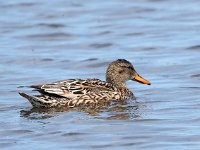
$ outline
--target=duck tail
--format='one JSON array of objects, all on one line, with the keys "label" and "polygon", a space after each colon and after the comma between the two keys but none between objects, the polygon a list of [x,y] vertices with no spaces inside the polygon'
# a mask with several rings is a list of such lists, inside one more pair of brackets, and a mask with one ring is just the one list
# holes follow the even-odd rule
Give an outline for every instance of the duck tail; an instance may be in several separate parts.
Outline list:
[{"label": "duck tail", "polygon": [[32,96],[22,92],[19,92],[20,95],[25,98],[35,107],[50,107],[51,103],[47,101],[43,100],[45,99],[41,99],[41,98],[36,96]]}]

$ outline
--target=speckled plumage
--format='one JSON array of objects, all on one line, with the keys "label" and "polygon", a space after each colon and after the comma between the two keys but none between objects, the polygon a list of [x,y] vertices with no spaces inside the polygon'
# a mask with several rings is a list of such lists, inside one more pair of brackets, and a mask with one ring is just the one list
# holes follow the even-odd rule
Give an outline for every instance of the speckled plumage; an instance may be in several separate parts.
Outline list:
[{"label": "speckled plumage", "polygon": [[[31,104],[35,107],[72,107],[84,105],[95,105],[99,103],[104,101],[117,100],[122,100],[130,98],[133,94],[127,87],[125,83],[128,80],[135,80],[135,76],[138,75],[134,69],[131,63],[124,59],[120,59],[111,63],[108,68],[106,74],[106,81],[102,81],[98,79],[85,79],[87,80],[79,79],[70,79],[51,83],[47,84],[28,86],[33,88],[41,93],[41,95],[32,96],[28,94],[21,92],[19,94],[30,101]],[[151,84],[149,82],[145,84]]]}]

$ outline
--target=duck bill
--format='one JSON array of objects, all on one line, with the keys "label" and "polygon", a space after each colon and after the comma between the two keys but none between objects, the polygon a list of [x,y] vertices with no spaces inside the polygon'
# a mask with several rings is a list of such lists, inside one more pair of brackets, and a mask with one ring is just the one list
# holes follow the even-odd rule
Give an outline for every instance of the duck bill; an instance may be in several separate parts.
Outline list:
[{"label": "duck bill", "polygon": [[147,80],[143,78],[138,74],[136,74],[133,80],[134,80],[140,83],[144,84],[151,85],[151,84],[152,83]]}]

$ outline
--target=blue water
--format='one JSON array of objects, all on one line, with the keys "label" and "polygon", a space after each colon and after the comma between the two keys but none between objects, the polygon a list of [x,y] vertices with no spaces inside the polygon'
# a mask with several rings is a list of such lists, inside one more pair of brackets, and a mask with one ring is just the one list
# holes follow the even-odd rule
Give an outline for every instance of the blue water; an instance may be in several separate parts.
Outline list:
[{"label": "blue water", "polygon": [[[2,0],[0,4],[0,109],[0,149],[13,149],[17,150],[30,149],[100,149],[104,150],[108,149],[119,150],[123,149],[160,150],[178,149],[185,150],[200,150],[200,132],[199,128],[200,120],[200,66],[200,1],[196,0],[132,0],[112,0],[108,1],[86,0],[66,1],[62,0],[52,1],[47,0],[39,1],[14,0],[10,1]],[[131,81],[127,84],[136,96],[136,101],[130,100],[125,103],[113,104],[99,110],[67,110],[63,111],[55,110],[42,111],[32,108],[30,103],[18,95],[19,90],[33,93],[28,89],[19,89],[17,86],[51,82],[71,78],[94,78],[105,79],[105,71],[109,63],[118,58],[124,58],[132,62],[136,70],[144,77],[152,82],[151,86],[142,85]]]}]

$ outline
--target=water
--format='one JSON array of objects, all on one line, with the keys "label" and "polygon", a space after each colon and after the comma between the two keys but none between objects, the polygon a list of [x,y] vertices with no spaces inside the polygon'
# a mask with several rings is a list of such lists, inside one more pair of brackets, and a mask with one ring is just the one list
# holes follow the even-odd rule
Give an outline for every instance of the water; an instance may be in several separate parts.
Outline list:
[{"label": "water", "polygon": [[[103,1],[91,0],[83,1],[79,0],[73,1],[66,1],[62,0],[52,1],[47,0],[39,1],[14,0],[10,1],[2,0],[0,6],[0,90],[0,149],[34,149],[115,149],[170,150],[176,149],[189,150],[195,150],[200,149],[199,138],[200,132],[199,128],[200,120],[200,88],[199,84],[200,76],[200,11],[199,7],[200,1],[196,0],[151,0],[126,0],[122,1],[118,0]],[[17,86],[51,82],[71,78],[98,78],[104,80],[107,64],[118,58],[124,58],[132,62],[139,73],[154,84],[150,86],[143,85],[129,81],[128,86],[135,93],[136,101],[131,100],[124,103],[113,104],[99,110],[52,110],[44,111],[33,109],[27,101],[18,95],[19,90],[29,91],[25,89],[18,89]]]}]

